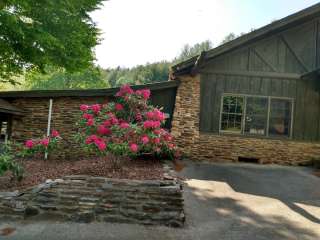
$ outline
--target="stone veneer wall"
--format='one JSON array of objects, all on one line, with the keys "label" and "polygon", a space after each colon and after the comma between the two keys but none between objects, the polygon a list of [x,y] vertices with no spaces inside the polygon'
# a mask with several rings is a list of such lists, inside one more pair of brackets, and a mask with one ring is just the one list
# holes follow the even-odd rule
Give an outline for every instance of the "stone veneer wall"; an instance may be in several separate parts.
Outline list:
[{"label": "stone veneer wall", "polygon": [[178,145],[189,158],[196,160],[223,161],[228,161],[237,162],[239,157],[250,158],[256,158],[261,163],[273,163],[289,165],[296,165],[306,163],[314,158],[320,157],[320,144],[316,143],[282,140],[278,140],[237,136],[205,133],[199,132],[200,100],[200,75],[192,76],[188,76],[178,77],[181,82],[177,92],[176,102],[172,125],[172,133],[176,138]]},{"label": "stone veneer wall", "polygon": [[70,176],[53,181],[47,181],[47,183],[37,186],[21,193],[18,192],[0,193],[0,218],[8,218],[22,219],[32,217],[33,220],[42,219],[50,220],[50,219],[66,221],[87,222],[97,221],[107,222],[136,223],[150,225],[163,225],[175,227],[182,227],[185,219],[183,207],[182,185],[176,180],[161,180],[157,181],[153,180],[147,181],[109,179],[101,177],[79,176]]},{"label": "stone veneer wall", "polygon": [[[77,131],[76,123],[80,114],[79,105],[84,104],[104,103],[109,100],[108,98],[98,97],[83,97],[79,98],[75,97],[58,97],[53,99],[52,116],[51,129],[55,129],[60,132],[64,140],[63,148],[57,156],[48,156],[51,158],[67,158],[84,157],[85,153],[78,149],[78,145],[74,141],[73,136]],[[12,104],[26,111],[25,115],[21,117],[14,117],[12,124],[12,133],[11,140],[16,141],[23,142],[27,139],[34,138],[39,138],[45,135],[47,130],[47,126],[49,106],[49,98],[18,98],[11,101]]]}]

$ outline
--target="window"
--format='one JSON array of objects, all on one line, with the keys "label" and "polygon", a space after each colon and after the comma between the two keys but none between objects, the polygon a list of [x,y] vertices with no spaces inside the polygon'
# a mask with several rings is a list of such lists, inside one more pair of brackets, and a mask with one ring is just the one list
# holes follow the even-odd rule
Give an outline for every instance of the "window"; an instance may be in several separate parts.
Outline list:
[{"label": "window", "polygon": [[269,135],[274,136],[285,136],[289,137],[290,135],[291,122],[292,108],[292,104],[290,100],[284,99],[271,99],[270,115],[269,120]]},{"label": "window", "polygon": [[246,134],[255,135],[260,135],[265,136],[267,132],[268,107],[268,98],[264,97],[247,97],[246,99],[246,103],[245,126],[244,131]]},{"label": "window", "polygon": [[225,96],[223,99],[222,113],[221,118],[221,130],[231,132],[236,132],[240,133],[242,130],[242,123],[244,104],[244,99],[243,97],[233,96]]},{"label": "window", "polygon": [[287,137],[291,137],[291,128],[293,105],[293,100],[288,98],[267,97],[261,96],[233,95],[227,94],[222,96],[222,105],[220,125],[220,131],[247,135],[260,136]]}]

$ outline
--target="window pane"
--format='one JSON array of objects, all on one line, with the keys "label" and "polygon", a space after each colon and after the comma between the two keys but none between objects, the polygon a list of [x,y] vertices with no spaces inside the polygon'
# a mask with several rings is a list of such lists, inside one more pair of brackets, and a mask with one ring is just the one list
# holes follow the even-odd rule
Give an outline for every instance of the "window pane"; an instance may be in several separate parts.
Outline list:
[{"label": "window pane", "polygon": [[242,127],[242,120],[244,104],[244,98],[240,96],[224,96],[222,105],[223,105],[222,113],[221,118],[221,126],[220,126],[222,131],[227,131],[241,133]]},{"label": "window pane", "polygon": [[267,98],[259,97],[248,97],[247,100],[246,107],[245,128],[244,132],[248,134],[259,135],[266,135],[267,124],[268,108],[268,100]]},{"label": "window pane", "polygon": [[291,118],[292,108],[292,103],[290,100],[284,99],[271,99],[270,111],[269,130],[269,135],[276,136],[284,136],[289,137],[290,135]]}]

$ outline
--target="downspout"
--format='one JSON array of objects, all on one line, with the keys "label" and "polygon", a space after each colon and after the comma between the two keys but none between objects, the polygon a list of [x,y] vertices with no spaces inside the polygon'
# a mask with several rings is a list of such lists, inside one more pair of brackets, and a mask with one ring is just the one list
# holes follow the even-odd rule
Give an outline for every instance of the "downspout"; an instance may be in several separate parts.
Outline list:
[{"label": "downspout", "polygon": [[[47,131],[47,135],[45,136],[49,137],[50,135],[51,121],[52,115],[52,111],[53,99],[50,99],[49,102],[49,111],[48,116]],[[46,149],[45,156],[46,161],[48,157],[48,152]]]}]

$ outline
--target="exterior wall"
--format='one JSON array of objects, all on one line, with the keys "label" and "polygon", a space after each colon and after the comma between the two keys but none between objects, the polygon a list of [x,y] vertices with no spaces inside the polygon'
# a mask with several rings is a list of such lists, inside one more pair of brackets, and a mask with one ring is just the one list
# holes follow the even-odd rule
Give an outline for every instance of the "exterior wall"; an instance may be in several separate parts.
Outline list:
[{"label": "exterior wall", "polygon": [[[59,149],[59,153],[49,155],[49,158],[68,159],[83,158],[87,156],[84,152],[79,149],[79,144],[76,143],[74,139],[74,135],[77,131],[76,123],[79,118],[80,113],[79,106],[82,104],[86,104],[105,103],[113,99],[111,95],[102,97],[101,96],[91,97],[53,97],[51,129],[55,129],[59,131],[63,138],[63,145],[61,151]],[[13,105],[26,111],[25,116],[14,117],[12,120],[12,131],[11,140],[18,142],[23,142],[27,139],[34,138],[40,138],[46,135],[48,118],[49,104],[49,97],[11,97],[5,100],[7,100]],[[175,99],[177,86],[174,85],[171,87],[155,89],[151,89],[151,104],[157,107],[163,108],[164,112],[170,115],[164,127],[169,128],[171,127],[171,120],[173,113]]]},{"label": "exterior wall", "polygon": [[[77,131],[76,123],[80,114],[79,107],[82,104],[86,104],[103,103],[109,100],[108,98],[98,97],[85,97],[81,98],[69,97],[60,97],[58,98],[53,98],[52,116],[51,129],[55,129],[59,131],[63,138],[63,148],[56,157],[69,159],[81,156],[81,157],[85,157],[84,152],[79,151],[78,146],[74,141],[73,136]],[[12,104],[26,111],[25,115],[21,117],[14,117],[12,124],[12,133],[11,140],[20,142],[24,142],[26,139],[35,138],[39,138],[45,135],[47,130],[48,113],[49,105],[49,98],[19,98],[12,101]],[[48,156],[52,158],[55,156]]]},{"label": "exterior wall", "polygon": [[241,75],[225,74],[201,73],[201,78],[200,89],[201,94],[200,101],[201,108],[200,115],[200,131],[204,132],[219,133],[220,116],[221,106],[221,98],[224,93],[241,94],[260,96],[283,97],[292,99],[293,103],[293,114],[292,119],[293,125],[292,137],[294,140],[313,141],[320,141],[320,110],[319,106],[320,100],[320,86],[318,78],[310,79],[299,79],[276,76],[270,77],[264,75],[262,72],[260,76]]},{"label": "exterior wall", "polygon": [[200,101],[200,75],[192,77],[190,76],[183,76],[179,78],[181,82],[177,92],[176,103],[172,125],[172,133],[177,138],[177,142],[179,146],[189,158],[196,160],[223,161],[230,161],[234,162],[238,161],[238,157],[250,158],[254,158],[258,159],[260,163],[273,163],[289,165],[296,165],[305,163],[315,157],[320,156],[320,143],[303,142],[284,140],[276,140],[264,138],[241,137],[229,135],[210,134],[199,131]]}]

